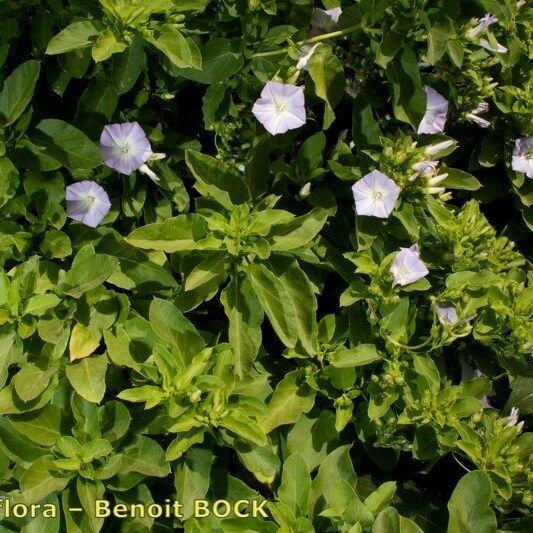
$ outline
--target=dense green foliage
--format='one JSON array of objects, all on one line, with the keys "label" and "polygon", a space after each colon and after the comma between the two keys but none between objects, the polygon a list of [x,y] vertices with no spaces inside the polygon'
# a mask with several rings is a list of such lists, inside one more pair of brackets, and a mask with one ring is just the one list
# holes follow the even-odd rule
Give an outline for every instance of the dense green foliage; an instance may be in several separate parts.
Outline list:
[{"label": "dense green foliage", "polygon": [[[52,503],[62,510],[56,518],[6,516],[0,506],[0,531],[45,532],[149,531],[224,532],[470,533],[531,532],[533,438],[526,425],[532,412],[533,272],[530,267],[533,180],[512,165],[515,141],[533,136],[532,9],[525,3],[505,0],[0,0],[0,367],[0,498],[16,503]],[[161,158],[146,163],[161,181],[150,180],[145,173],[120,174],[104,164],[97,140],[106,124],[138,121]],[[265,84],[271,80],[305,87],[306,124],[281,135],[270,135],[251,111]],[[402,191],[389,218],[356,215],[351,187],[374,169],[386,174]],[[113,206],[96,229],[67,218],[65,187],[84,180],[96,181],[108,194]],[[183,501],[183,518],[94,518],[94,501],[103,498],[115,503]],[[193,500],[244,499],[267,500],[268,517],[193,517]],[[430,86],[450,102],[444,133],[417,134],[429,103],[423,86]],[[410,283],[398,283],[391,267],[400,249],[413,247],[429,273]],[[331,9],[342,4],[342,15],[332,27],[311,27],[314,8]],[[477,33],[475,29],[486,12],[499,19]],[[308,60],[303,68],[301,46],[313,44]]]}]

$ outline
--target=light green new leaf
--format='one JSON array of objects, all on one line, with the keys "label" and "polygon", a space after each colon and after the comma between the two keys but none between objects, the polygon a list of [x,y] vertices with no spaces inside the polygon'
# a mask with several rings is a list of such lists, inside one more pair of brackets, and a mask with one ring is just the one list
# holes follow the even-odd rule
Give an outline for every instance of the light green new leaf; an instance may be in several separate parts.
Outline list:
[{"label": "light green new leaf", "polygon": [[107,358],[104,354],[100,356],[86,357],[78,362],[72,363],[66,366],[65,372],[68,379],[75,391],[89,402],[99,403],[102,399],[105,393],[106,387],[105,377],[107,366]]},{"label": "light green new leaf", "polygon": [[2,91],[0,93],[0,128],[8,126],[16,121],[26,108],[32,99],[40,71],[40,62],[35,60],[31,60],[22,64],[13,71],[5,80]]},{"label": "light green new leaf", "polygon": [[258,418],[259,427],[267,434],[274,429],[285,424],[291,424],[297,421],[303,413],[309,412],[313,406],[315,401],[315,393],[303,380],[302,372],[298,370],[290,372],[279,382],[265,411]]},{"label": "light green new leaf", "polygon": [[497,529],[497,525],[496,516],[489,506],[491,499],[491,483],[489,477],[484,471],[479,470],[470,472],[460,479],[448,503],[449,519],[447,533],[495,533]]},{"label": "light green new leaf", "polygon": [[250,282],[247,278],[236,278],[231,281],[221,294],[221,301],[229,321],[228,334],[234,356],[235,373],[241,378],[246,377],[258,353],[261,343],[262,335],[260,327],[263,320],[264,314]]},{"label": "light green new leaf", "polygon": [[193,357],[205,348],[205,342],[190,321],[174,306],[170,302],[157,298],[151,302],[149,313],[150,323],[155,333],[162,339],[168,342],[175,349],[181,360],[180,362],[182,366],[188,366],[192,361]]},{"label": "light green new leaf", "polygon": [[72,23],[50,40],[46,52],[48,55],[60,54],[81,48],[87,47],[94,43],[99,33],[99,31],[91,21],[86,20]]},{"label": "light green new leaf", "polygon": [[95,62],[100,62],[106,60],[114,54],[123,52],[126,49],[127,45],[123,42],[118,41],[112,30],[108,28],[101,33],[98,38],[92,49],[92,56]]},{"label": "light green new leaf", "polygon": [[281,483],[278,489],[278,499],[289,507],[294,512],[296,516],[306,516],[308,505],[308,498],[311,486],[311,478],[305,461],[299,454],[293,453],[287,459],[283,465]]}]

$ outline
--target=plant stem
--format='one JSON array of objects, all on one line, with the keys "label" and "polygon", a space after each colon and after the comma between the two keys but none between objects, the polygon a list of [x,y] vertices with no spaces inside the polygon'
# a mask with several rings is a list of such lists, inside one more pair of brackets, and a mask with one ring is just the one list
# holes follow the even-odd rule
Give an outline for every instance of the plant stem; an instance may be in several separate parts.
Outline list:
[{"label": "plant stem", "polygon": [[[362,28],[361,24],[357,24],[343,29],[315,36],[296,43],[297,46],[300,47],[308,44],[312,44],[320,42],[345,35]],[[252,58],[261,57],[266,57],[278,55],[287,52],[288,47],[280,49],[256,53],[252,55]],[[380,34],[382,30],[370,28],[364,28],[364,30],[373,33]]]}]

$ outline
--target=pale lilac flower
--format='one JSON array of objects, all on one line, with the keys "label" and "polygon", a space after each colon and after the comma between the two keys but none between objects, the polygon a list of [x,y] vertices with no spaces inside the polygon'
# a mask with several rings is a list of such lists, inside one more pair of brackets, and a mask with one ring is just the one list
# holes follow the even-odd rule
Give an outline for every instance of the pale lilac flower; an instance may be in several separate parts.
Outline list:
[{"label": "pale lilac flower", "polygon": [[[156,183],[160,181],[159,176],[146,164],[141,165],[138,170],[146,175]],[[150,156],[150,161],[160,160],[166,157],[166,153],[153,153],[151,157]]]},{"label": "pale lilac flower", "polygon": [[493,45],[490,43],[488,39],[484,38],[480,38],[478,44],[483,48],[489,51],[502,54],[508,52],[508,49],[504,46],[497,42]]},{"label": "pale lilac flower", "polygon": [[426,110],[424,116],[419,124],[417,132],[420,134],[424,133],[429,134],[441,133],[444,129],[447,115],[449,102],[445,98],[432,88],[426,85],[424,89],[427,99]]},{"label": "pale lilac flower", "polygon": [[474,123],[483,128],[488,128],[490,125],[490,121],[487,120],[473,113],[467,113],[465,116],[469,121]]},{"label": "pale lilac flower", "polygon": [[311,25],[312,29],[319,32],[324,31],[329,32],[335,29],[338,23],[342,11],[341,7],[336,7],[331,9],[325,10],[319,8],[315,8],[312,15],[311,21]]},{"label": "pale lilac flower", "polygon": [[130,174],[141,167],[153,154],[150,143],[144,131],[137,122],[128,122],[130,123],[113,124],[105,126],[100,139],[100,146],[105,164],[123,174]]},{"label": "pale lilac flower", "polygon": [[451,325],[457,322],[458,316],[455,307],[443,305],[437,302],[435,302],[434,306],[437,312],[438,317],[442,323],[447,325]]},{"label": "pale lilac flower", "polygon": [[505,427],[511,427],[515,426],[522,430],[524,423],[523,421],[519,423],[519,409],[515,407],[512,407],[509,416],[500,419],[500,423]]},{"label": "pale lilac flower", "polygon": [[[474,369],[471,365],[466,362],[462,355],[459,360],[461,365],[461,382],[474,379],[478,379],[484,376],[478,369]],[[488,394],[483,396],[480,400],[484,409],[492,408],[489,401],[489,396],[494,396],[494,392],[491,390]]]},{"label": "pale lilac flower", "polygon": [[374,216],[380,218],[388,218],[392,211],[393,211],[401,189],[395,182],[383,173],[377,170],[374,170],[366,175],[352,186],[352,190],[355,202],[356,210],[358,215]]},{"label": "pale lilac flower", "polygon": [[533,137],[528,137],[524,138],[520,138],[515,141],[512,158],[512,168],[514,171],[524,173],[529,178],[533,178]]},{"label": "pale lilac flower", "polygon": [[409,178],[411,182],[419,176],[423,176],[426,177],[435,175],[437,166],[439,162],[438,161],[426,160],[413,164],[412,168],[417,172]]},{"label": "pale lilac flower", "polygon": [[494,23],[498,22],[498,18],[490,14],[486,14],[481,19],[477,19],[477,25],[466,32],[467,38],[474,39],[480,33],[484,31]]},{"label": "pale lilac flower", "polygon": [[296,69],[301,70],[308,71],[308,64],[311,57],[316,49],[320,43],[317,43],[313,45],[310,44],[304,45],[300,48],[298,53],[299,57],[299,60],[296,66]]},{"label": "pale lilac flower", "polygon": [[71,218],[91,227],[97,227],[109,211],[111,207],[111,203],[105,190],[95,182],[86,180],[69,185],[66,189],[66,195],[67,215]]},{"label": "pale lilac flower", "polygon": [[429,272],[426,266],[420,259],[419,254],[419,250],[417,245],[414,245],[409,248],[400,248],[400,251],[396,253],[395,257],[389,271],[393,274],[393,287],[397,285],[403,286],[414,282],[426,276]]},{"label": "pale lilac flower", "polygon": [[425,152],[428,157],[434,157],[438,158],[442,156],[447,153],[448,149],[456,144],[456,140],[446,140],[448,141],[443,141],[436,144],[425,147]]},{"label": "pale lilac flower", "polygon": [[286,131],[298,128],[305,124],[306,118],[305,104],[303,87],[269,81],[266,84],[261,93],[261,97],[254,104],[252,111],[255,116],[262,125],[273,135],[285,133]]}]

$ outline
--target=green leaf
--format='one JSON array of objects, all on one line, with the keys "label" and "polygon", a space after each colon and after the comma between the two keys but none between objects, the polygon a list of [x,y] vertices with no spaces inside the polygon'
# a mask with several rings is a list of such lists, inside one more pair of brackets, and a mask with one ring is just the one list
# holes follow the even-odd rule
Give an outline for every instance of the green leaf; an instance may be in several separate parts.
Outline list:
[{"label": "green leaf", "polygon": [[306,275],[295,260],[279,256],[271,259],[270,264],[273,273],[281,284],[287,297],[284,301],[285,305],[291,308],[290,314],[296,335],[300,343],[307,353],[312,355],[317,353],[318,347],[318,327],[316,319],[317,305],[317,301],[310,282]]},{"label": "green leaf", "polygon": [[48,155],[70,170],[83,169],[91,169],[101,164],[102,160],[101,154],[99,149],[83,132],[71,125],[61,120],[55,119],[44,119],[36,126],[34,134],[31,139],[33,143],[40,147],[45,149]]},{"label": "green leaf", "polygon": [[174,483],[176,491],[176,499],[180,501],[183,505],[182,513],[184,521],[193,515],[194,511],[194,500],[205,498],[210,485],[210,477],[211,467],[214,461],[213,451],[208,448],[194,446],[188,450],[186,455],[180,463],[177,463],[174,474]]},{"label": "green leaf", "polygon": [[80,298],[84,293],[97,287],[107,280],[116,269],[119,262],[117,258],[104,254],[96,254],[92,245],[85,245],[78,253],[74,259],[71,268],[65,276],[62,282],[58,284],[58,289],[61,293],[66,294],[75,298]]},{"label": "green leaf", "polygon": [[397,485],[393,480],[382,484],[364,500],[364,504],[373,515],[377,515],[381,510],[385,508],[396,493]]},{"label": "green leaf", "polygon": [[92,56],[95,62],[100,62],[106,60],[114,54],[123,52],[126,49],[127,45],[123,42],[118,41],[115,35],[111,29],[108,28],[101,32],[97,40],[92,49]]},{"label": "green leaf", "polygon": [[70,478],[59,475],[55,472],[56,469],[51,460],[51,456],[43,456],[35,461],[22,475],[20,479],[21,499],[25,504],[36,503],[54,492],[58,492],[63,490],[69,482]]},{"label": "green leaf", "polygon": [[[187,214],[167,219],[161,223],[148,224],[134,230],[125,240],[132,245],[143,249],[160,250],[170,253],[189,250],[202,249],[209,247],[209,243],[214,241],[206,239],[207,235],[207,227],[203,218],[196,214]],[[215,248],[214,242],[212,248]]]},{"label": "green leaf", "polygon": [[112,76],[113,84],[119,94],[124,94],[133,88],[139,76],[146,64],[146,55],[144,51],[143,41],[137,38],[133,40],[127,49],[122,54],[113,56]]},{"label": "green leaf", "polygon": [[353,348],[346,349],[334,352],[329,358],[332,365],[337,368],[348,368],[366,365],[381,359],[381,357],[374,344],[361,344]]},{"label": "green leaf", "polygon": [[267,434],[274,429],[285,424],[291,424],[297,421],[303,413],[309,412],[313,406],[315,401],[315,394],[312,390],[303,380],[301,371],[296,370],[288,373],[278,384],[268,404],[267,408],[258,418],[258,423],[262,430]]},{"label": "green leaf", "polygon": [[101,336],[101,332],[94,332],[87,327],[80,323],[76,323],[71,331],[69,342],[69,356],[71,362],[77,360],[85,358],[93,354],[100,344]]},{"label": "green leaf", "polygon": [[363,91],[354,99],[352,117],[352,133],[354,140],[361,149],[368,148],[378,148],[380,145],[380,137],[382,134],[370,103],[368,91]]},{"label": "green leaf", "polygon": [[268,445],[263,447],[251,446],[247,443],[235,441],[235,446],[240,460],[243,464],[261,483],[272,484],[280,468],[280,460],[274,451],[272,446]]},{"label": "green leaf", "polygon": [[124,456],[122,473],[130,472],[134,472],[151,477],[166,477],[170,472],[170,467],[168,463],[165,459],[165,453],[159,444],[152,439],[141,435],[136,435],[132,443],[122,449]]},{"label": "green leaf", "polygon": [[0,419],[0,449],[9,459],[26,468],[28,468],[39,458],[45,455],[49,454],[49,450],[41,447],[36,444],[21,431],[16,430],[12,424],[5,416]]},{"label": "green leaf", "polygon": [[333,54],[332,47],[328,45],[321,44],[314,52],[309,61],[308,69],[310,76],[314,83],[316,95],[325,102],[325,109],[323,123],[323,129],[328,129],[335,118],[333,110],[340,101],[344,93],[346,83],[343,66],[339,58]]},{"label": "green leaf", "polygon": [[284,344],[288,347],[295,347],[297,339],[297,333],[294,324],[295,320],[294,311],[294,307],[289,300],[290,297],[283,283],[270,271],[264,265],[258,264],[254,264],[247,268],[246,272],[259,301],[263,309],[267,315],[276,333]]},{"label": "green leaf", "polygon": [[431,28],[428,33],[428,43],[427,62],[434,65],[442,58],[446,51],[450,40],[455,36],[455,32],[451,23],[447,18],[443,18],[443,20],[438,20]]},{"label": "green leaf", "polygon": [[[289,453],[297,453],[305,460],[309,472],[311,472],[320,465],[327,455],[338,439],[338,434],[335,428],[335,415],[327,410],[322,410],[318,418],[302,415],[289,431],[287,435],[287,449]],[[312,438],[308,437],[312,434]]]},{"label": "green leaf", "polygon": [[229,320],[228,334],[234,358],[235,373],[242,379],[247,376],[258,353],[261,343],[262,335],[260,327],[263,320],[264,314],[250,282],[247,278],[236,278],[231,281],[221,294],[220,299]]},{"label": "green leaf", "polygon": [[78,476],[76,480],[76,489],[78,497],[91,527],[91,531],[99,531],[103,525],[104,519],[103,517],[97,517],[95,512],[96,506],[96,500],[100,500],[103,498],[105,490],[103,483],[99,481],[92,481]]},{"label": "green leaf", "polygon": [[272,251],[283,251],[296,250],[305,246],[321,231],[328,217],[328,213],[325,209],[317,208],[307,214],[300,217],[296,217],[292,221],[274,226],[268,236]]},{"label": "green leaf", "polygon": [[460,479],[448,503],[449,519],[447,533],[470,533],[474,531],[477,533],[496,533],[497,527],[497,521],[494,513],[489,506],[491,499],[491,483],[488,475],[483,471],[479,470],[468,473]]},{"label": "green leaf", "polygon": [[278,499],[292,510],[296,516],[306,516],[308,507],[308,498],[311,486],[311,477],[308,471],[306,463],[302,457],[297,453],[293,453],[288,457],[283,466],[281,481],[278,491]]},{"label": "green leaf", "polygon": [[99,403],[102,399],[105,393],[106,387],[105,377],[107,366],[107,358],[104,354],[100,356],[87,357],[77,362],[67,365],[65,372],[68,379],[75,391],[89,402]]},{"label": "green leaf", "polygon": [[41,410],[23,414],[10,416],[10,423],[13,428],[37,444],[44,446],[52,446],[61,436],[61,409],[57,406],[52,404],[48,404]]},{"label": "green leaf", "polygon": [[410,123],[416,130],[424,115],[426,107],[426,97],[422,87],[419,70],[417,57],[412,48],[406,45],[401,55],[394,58],[387,66],[386,72],[389,80],[393,86],[393,107],[396,118],[401,121]]},{"label": "green leaf", "polygon": [[349,454],[350,446],[345,445],[337,448],[330,453],[322,462],[319,468],[317,476],[313,479],[309,496],[309,511],[308,516],[311,518],[318,515],[324,508],[325,504],[324,496],[326,495],[328,486],[334,480],[341,478],[348,482],[351,487],[355,488],[357,479],[353,468],[353,464]]},{"label": "green leaf", "polygon": [[212,84],[220,82],[226,82],[229,78],[240,70],[243,64],[242,55],[237,51],[233,51],[234,45],[229,39],[215,38],[209,40],[201,49],[202,63],[201,70],[193,68],[185,69],[180,69],[178,72],[182,77],[206,84]]},{"label": "green leaf", "polygon": [[0,93],[0,129],[12,124],[20,117],[32,99],[37,81],[40,73],[40,62],[35,60],[30,60],[22,64],[18,67],[5,79],[2,91]]},{"label": "green leaf", "polygon": [[81,48],[87,47],[93,44],[100,32],[90,20],[85,21],[75,22],[71,24],[50,40],[46,52],[48,55],[60,54]]},{"label": "green leaf", "polygon": [[184,286],[185,291],[191,291],[209,282],[227,271],[229,267],[229,263],[224,258],[224,254],[218,254],[214,253],[205,259],[194,268],[186,278]]},{"label": "green leaf", "polygon": [[53,365],[46,369],[42,369],[34,363],[26,363],[15,376],[12,381],[16,394],[25,402],[30,402],[39,396],[48,386],[51,378],[57,371],[58,367],[57,365]]},{"label": "green leaf", "polygon": [[441,173],[447,173],[448,177],[443,180],[440,185],[446,188],[463,190],[474,191],[479,189],[483,186],[475,177],[468,173],[461,170],[442,166],[440,170]]},{"label": "green leaf", "polygon": [[157,335],[162,339],[166,341],[175,349],[181,360],[181,366],[188,366],[192,361],[193,357],[205,348],[205,344],[203,339],[188,319],[174,306],[169,302],[158,298],[154,298],[150,306],[149,315],[152,328]]},{"label": "green leaf", "polygon": [[189,448],[195,444],[202,443],[203,441],[206,428],[194,428],[186,433],[181,434],[174,440],[170,443],[166,451],[166,461],[173,461],[180,458]]},{"label": "green leaf", "polygon": [[170,24],[163,24],[158,28],[153,36],[146,37],[147,41],[163,52],[174,65],[179,68],[187,68],[202,69],[202,57],[195,43],[190,39],[186,39],[183,34]]},{"label": "green leaf", "polygon": [[389,507],[380,512],[381,513],[377,516],[372,528],[372,533],[423,533],[423,530],[418,527],[413,521],[399,515],[396,509]]},{"label": "green leaf", "polygon": [[186,150],[186,162],[190,170],[196,179],[195,187],[202,195],[211,197],[228,209],[250,200],[250,193],[244,181],[242,174],[222,161],[194,150]]},{"label": "green leaf", "polygon": [[[60,513],[56,513],[55,516],[37,514],[36,517],[27,523],[20,529],[20,533],[58,533],[60,530],[60,521],[61,523]],[[51,495],[40,501],[41,509],[47,509],[47,504],[52,505],[54,509],[59,509],[59,502],[57,496]]]},{"label": "green leaf", "polygon": [[220,424],[245,440],[250,442],[258,446],[266,446],[267,442],[267,437],[261,428],[252,419],[245,415],[242,410],[234,408],[230,410],[228,414],[220,419]]}]

